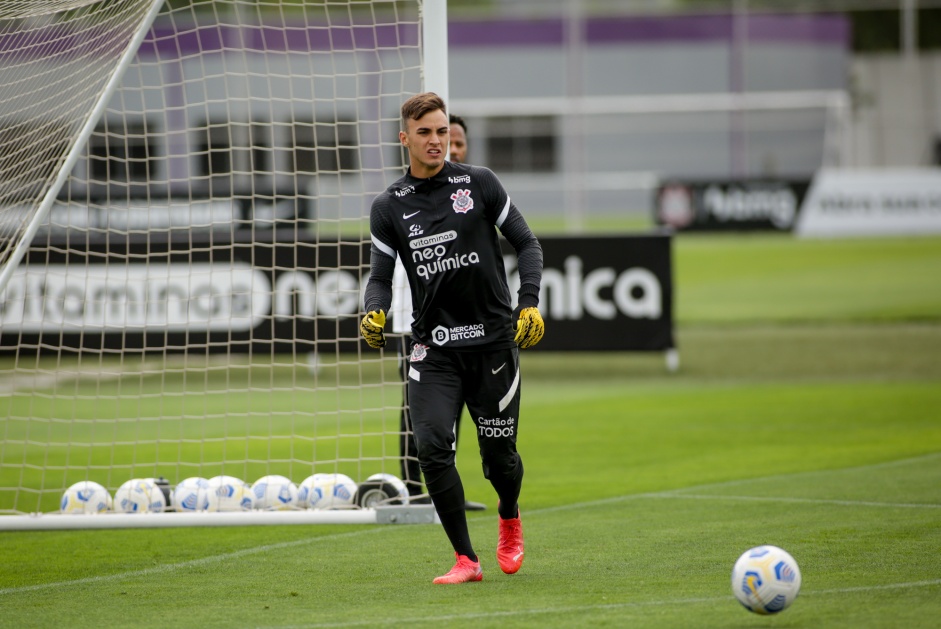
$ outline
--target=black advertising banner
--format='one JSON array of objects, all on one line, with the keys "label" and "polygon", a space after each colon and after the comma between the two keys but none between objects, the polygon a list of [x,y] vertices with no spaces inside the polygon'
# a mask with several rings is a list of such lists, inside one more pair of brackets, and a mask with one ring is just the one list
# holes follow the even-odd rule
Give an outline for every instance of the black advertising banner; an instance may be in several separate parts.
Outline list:
[{"label": "black advertising banner", "polygon": [[[544,254],[544,267],[539,308],[546,325],[545,337],[532,349],[546,351],[663,351],[674,347],[673,322],[673,291],[670,235],[662,234],[600,237],[558,237],[540,238]],[[504,242],[511,293],[515,294],[519,281],[511,246]]]},{"label": "black advertising banner", "polygon": [[[83,249],[76,250],[76,240],[34,245],[0,297],[0,352],[9,353],[18,348],[131,351],[183,351],[188,347],[200,347],[200,352],[306,353],[321,348],[332,352],[339,338],[341,351],[356,351],[364,285],[369,268],[369,243],[358,241],[318,241],[279,231],[255,232],[225,238],[209,233],[172,238],[147,235],[128,238],[82,239]],[[536,348],[543,351],[662,350],[673,348],[671,241],[667,234],[602,237],[541,237],[545,261],[540,309],[546,322],[547,334]],[[519,282],[512,250],[504,242],[507,271],[513,295]]]},{"label": "black advertising banner", "polygon": [[85,349],[180,351],[197,346],[201,352],[307,353],[320,344],[335,344],[338,338],[349,339],[341,349],[357,349],[362,277],[368,270],[368,247],[360,241],[319,241],[297,237],[293,231],[244,231],[222,235],[206,232],[169,238],[156,234],[84,241],[84,250],[76,251],[76,242],[50,240],[48,247],[35,247],[28,252],[28,262],[17,269],[0,301],[0,351],[9,351],[19,344]]},{"label": "black advertising banner", "polygon": [[733,180],[729,181],[665,181],[658,190],[654,210],[654,218],[657,224],[684,231],[701,230],[767,230],[790,231],[794,228],[802,202],[810,185],[810,181],[766,180]]}]

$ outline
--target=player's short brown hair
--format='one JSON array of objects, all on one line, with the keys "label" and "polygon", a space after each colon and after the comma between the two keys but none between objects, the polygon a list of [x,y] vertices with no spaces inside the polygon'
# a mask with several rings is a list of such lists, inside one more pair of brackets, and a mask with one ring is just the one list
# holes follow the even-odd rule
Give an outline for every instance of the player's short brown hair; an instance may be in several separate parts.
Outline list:
[{"label": "player's short brown hair", "polygon": [[404,132],[407,128],[407,120],[418,120],[428,113],[433,111],[440,110],[447,114],[445,103],[442,98],[433,92],[425,92],[414,96],[405,101],[401,108],[401,127]]}]

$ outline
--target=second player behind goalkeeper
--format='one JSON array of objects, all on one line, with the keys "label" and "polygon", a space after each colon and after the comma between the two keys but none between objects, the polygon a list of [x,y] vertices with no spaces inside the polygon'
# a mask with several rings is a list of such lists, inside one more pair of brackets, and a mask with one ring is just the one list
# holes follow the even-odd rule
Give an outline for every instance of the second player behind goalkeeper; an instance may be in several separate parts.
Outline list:
[{"label": "second player behind goalkeeper", "polygon": [[[509,575],[519,571],[525,554],[518,501],[523,481],[523,462],[517,450],[520,402],[519,350],[537,344],[545,329],[537,307],[542,273],[542,247],[494,174],[485,168],[447,162],[444,158],[449,140],[449,124],[444,102],[432,92],[411,98],[402,105],[402,130],[398,137],[409,153],[409,171],[374,200],[370,215],[371,271],[364,298],[366,313],[360,328],[367,343],[376,348],[384,346],[383,324],[392,300],[392,279],[396,257],[402,258],[413,303],[412,346],[408,367],[408,400],[421,469],[431,498],[457,559],[450,571],[434,579],[435,583],[460,583],[482,580],[482,569],[468,532],[463,485],[455,464],[455,422],[465,403],[475,425],[483,471],[496,493],[498,517],[497,563]],[[513,311],[497,229],[517,251],[520,286],[517,294],[518,308]]]}]

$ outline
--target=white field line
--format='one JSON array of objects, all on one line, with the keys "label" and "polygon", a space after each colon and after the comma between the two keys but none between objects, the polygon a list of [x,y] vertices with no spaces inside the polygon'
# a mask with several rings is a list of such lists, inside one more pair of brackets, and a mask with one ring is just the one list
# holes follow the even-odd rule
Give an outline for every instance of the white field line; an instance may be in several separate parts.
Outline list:
[{"label": "white field line", "polygon": [[[13,368],[0,384],[0,397],[11,395],[19,391],[30,390],[35,393],[68,385],[73,382],[87,379],[102,383],[111,381],[126,376],[163,374],[169,369],[175,372],[186,370],[187,359],[177,355],[167,355],[160,359],[149,359],[142,362],[106,361],[96,364],[93,360],[62,366],[53,370],[48,368],[17,371]],[[193,368],[194,372],[213,366],[232,364],[232,356],[224,354],[205,357],[200,365]]]},{"label": "white field line", "polygon": [[[550,614],[555,615],[567,613],[583,613],[587,611],[613,610],[664,606],[689,605],[734,601],[732,594],[723,596],[702,597],[599,604],[579,606],[570,606],[529,608],[490,612],[404,618],[391,618],[331,623],[318,623],[299,625],[273,625],[255,628],[259,629],[317,629],[371,626],[405,626],[411,624],[434,624],[457,621],[483,620],[525,616],[529,617]],[[808,591],[801,591],[800,598],[838,594],[861,593],[886,590],[941,586],[941,579],[911,582]]]},{"label": "white field line", "polygon": [[599,500],[526,511],[531,514],[583,509],[589,507],[650,498],[681,498],[686,497],[695,498],[699,497],[715,499],[765,500],[783,502],[816,502],[849,506],[866,506],[900,508],[941,508],[940,504],[924,503],[886,503],[880,502],[812,499],[735,496],[725,496],[721,495],[709,496],[697,492],[758,483],[758,482],[829,475],[912,465],[941,459],[941,451],[920,456],[872,464],[842,468],[781,474],[704,484],[664,491],[622,495]]},{"label": "white field line", "polygon": [[75,365],[71,365],[55,371],[43,370],[14,371],[0,383],[0,397],[11,395],[20,391],[30,390],[35,393],[68,385],[76,381],[91,379],[101,383],[109,382],[128,375],[151,373],[152,374],[161,373],[162,367],[157,363],[152,361],[140,364],[126,365],[122,363],[103,365],[91,363]]},{"label": "white field line", "polygon": [[815,470],[766,476],[762,477],[739,479],[695,486],[679,489],[673,491],[694,491],[747,484],[763,481],[825,475],[840,473],[850,473],[856,471],[881,469],[907,466],[935,460],[941,460],[941,452],[932,452],[924,455],[872,464],[831,469]]},{"label": "white field line", "polygon": [[821,504],[856,507],[910,508],[921,509],[941,509],[941,504],[933,503],[899,503],[868,501],[840,500],[832,499],[814,499],[766,496],[751,496],[711,494],[698,494],[665,492],[659,493],[643,494],[651,498],[678,499],[691,499],[725,501],[740,501],[786,503]]},{"label": "white field line", "polygon": [[253,547],[231,552],[208,556],[198,559],[109,575],[83,578],[79,579],[0,589],[0,596],[51,589],[90,585],[123,580],[142,576],[157,575],[194,567],[207,565],[272,551],[346,538],[378,533],[387,527],[360,529],[350,532]]},{"label": "white field line", "polygon": [[[765,497],[731,496],[711,496],[683,493],[697,490],[710,489],[772,479],[880,468],[910,464],[941,458],[941,452],[890,462],[841,469],[770,476],[741,481],[707,484],[665,492],[634,494],[547,508],[528,510],[527,517],[556,512],[642,499],[683,498],[719,500],[759,500],[805,502],[817,502],[850,506],[941,508],[941,505],[932,504],[885,503],[858,501],[800,499],[785,499]],[[325,536],[254,547],[232,552],[209,556],[198,559],[110,575],[0,589],[0,596],[13,595],[26,592],[87,585],[116,581],[135,577],[168,573],[193,567],[221,562],[261,553],[337,539],[398,530],[398,526],[384,526]],[[658,604],[693,602],[715,599],[679,599],[672,601],[664,601]],[[489,519],[472,518],[468,525],[492,524]],[[907,584],[892,584],[883,586],[871,586],[871,590],[902,587]],[[355,623],[347,625],[305,625],[311,627],[348,626],[359,626]],[[915,585],[934,585],[940,581],[915,582]],[[623,606],[635,606],[643,603],[630,603]],[[462,616],[459,618],[474,618],[478,616]],[[856,591],[849,589],[832,592]],[[495,618],[503,613],[495,613]],[[444,620],[452,617],[440,617]]]}]

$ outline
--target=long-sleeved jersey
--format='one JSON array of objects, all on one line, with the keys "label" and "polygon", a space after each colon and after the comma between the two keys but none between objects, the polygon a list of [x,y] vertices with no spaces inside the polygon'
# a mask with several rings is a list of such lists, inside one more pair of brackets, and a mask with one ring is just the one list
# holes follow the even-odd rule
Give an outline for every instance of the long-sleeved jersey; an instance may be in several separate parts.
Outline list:
[{"label": "long-sleeved jersey", "polygon": [[486,168],[446,162],[441,171],[430,179],[418,179],[408,173],[375,198],[371,210],[371,274],[365,293],[365,310],[389,310],[392,298],[392,279],[396,255],[401,259],[409,281],[413,307],[412,335],[419,343],[452,349],[513,346],[512,307],[496,226],[517,252],[520,278],[519,303],[525,306],[537,306],[542,269],[542,248],[495,175]]}]

